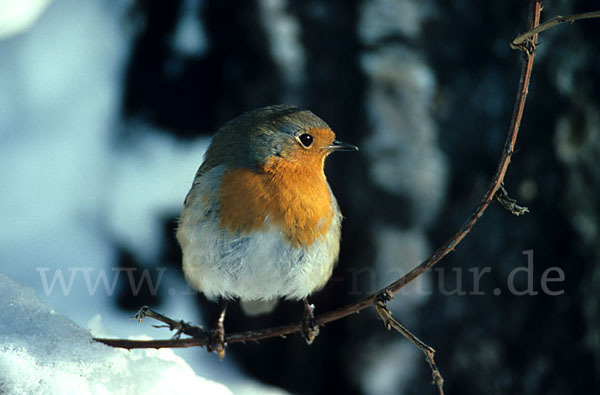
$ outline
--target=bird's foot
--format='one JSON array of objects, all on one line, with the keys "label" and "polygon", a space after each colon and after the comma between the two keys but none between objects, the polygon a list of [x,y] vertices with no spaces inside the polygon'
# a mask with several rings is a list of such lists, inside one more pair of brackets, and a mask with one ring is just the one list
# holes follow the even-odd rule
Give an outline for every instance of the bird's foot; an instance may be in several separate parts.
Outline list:
[{"label": "bird's foot", "polygon": [[225,334],[224,323],[226,312],[228,302],[224,299],[221,304],[221,311],[220,313],[214,329],[213,328],[210,334],[210,341],[207,347],[207,351],[214,352],[218,355],[221,360],[223,360],[225,356],[225,347],[226,349]]},{"label": "bird's foot", "polygon": [[314,305],[308,303],[308,301],[306,298],[303,300],[304,304],[304,311],[302,321],[302,335],[309,346],[314,340],[319,333],[319,328],[315,321],[314,312]]},{"label": "bird's foot", "polygon": [[225,346],[226,348],[224,327],[222,326],[220,327],[218,326],[212,330],[210,334],[210,342],[207,347],[208,352],[214,352],[218,355],[221,360],[223,360],[225,356]]}]

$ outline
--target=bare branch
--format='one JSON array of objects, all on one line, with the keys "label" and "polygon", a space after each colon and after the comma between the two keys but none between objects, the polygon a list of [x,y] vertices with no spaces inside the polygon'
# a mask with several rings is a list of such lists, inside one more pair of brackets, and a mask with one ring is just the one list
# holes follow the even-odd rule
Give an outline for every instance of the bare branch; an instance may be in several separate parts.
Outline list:
[{"label": "bare branch", "polygon": [[528,213],[529,209],[527,207],[518,205],[516,199],[511,198],[505,188],[502,185],[495,195],[496,202],[497,200],[502,206],[513,214],[519,216]]},{"label": "bare branch", "polygon": [[558,25],[564,23],[573,23],[576,21],[585,19],[600,18],[600,11],[592,11],[594,12],[581,13],[568,16],[557,16],[547,21],[528,31],[521,34],[512,40],[510,44],[511,48],[517,49],[527,41],[531,39],[533,36]]},{"label": "bare branch", "polygon": [[376,310],[379,316],[388,330],[393,328],[404,336],[420,350],[424,353],[431,370],[433,382],[437,387],[440,395],[444,395],[443,386],[443,378],[434,360],[435,350],[423,342],[414,335],[405,327],[393,317],[391,312],[385,305],[391,300],[391,296],[387,294],[383,294],[381,299],[378,299],[375,303]]},{"label": "bare branch", "polygon": [[176,321],[152,310],[148,306],[144,306],[135,314],[135,319],[142,323],[143,319],[148,317],[157,320],[166,324],[165,326],[154,326],[157,327],[168,327],[171,331],[174,330],[178,331],[173,336],[174,339],[179,339],[182,333],[197,338],[201,338],[208,335],[201,326],[194,326],[182,321]]}]

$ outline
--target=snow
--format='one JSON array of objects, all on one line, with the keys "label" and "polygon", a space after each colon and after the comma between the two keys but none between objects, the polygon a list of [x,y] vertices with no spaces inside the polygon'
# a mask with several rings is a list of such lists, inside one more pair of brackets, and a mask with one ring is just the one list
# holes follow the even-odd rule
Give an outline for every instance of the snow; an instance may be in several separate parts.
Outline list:
[{"label": "snow", "polygon": [[0,0],[0,39],[26,31],[40,16],[49,4],[51,0],[18,0],[14,1],[8,0]]},{"label": "snow", "polygon": [[[103,327],[100,315],[96,315],[89,324],[93,332],[82,328],[41,300],[34,290],[15,281],[0,272],[0,394],[129,394],[188,394],[191,389],[194,393],[251,395],[260,394],[274,395],[286,393],[278,389],[265,386],[241,377],[229,377],[228,386],[197,375],[189,362],[170,349],[154,350],[150,349],[128,350],[113,348],[94,341],[92,337],[112,337],[107,327]],[[136,339],[150,339],[150,336],[137,336]]]},{"label": "snow", "polygon": [[162,393],[189,393],[190,388],[199,393],[224,394],[232,393],[226,386],[197,376],[189,365],[181,358],[168,349],[158,350],[136,350],[130,351],[112,348],[93,341],[91,333],[57,312],[39,298],[32,289],[19,284],[5,275],[0,274],[0,393],[25,394],[76,393],[80,394],[135,393],[157,394]]}]

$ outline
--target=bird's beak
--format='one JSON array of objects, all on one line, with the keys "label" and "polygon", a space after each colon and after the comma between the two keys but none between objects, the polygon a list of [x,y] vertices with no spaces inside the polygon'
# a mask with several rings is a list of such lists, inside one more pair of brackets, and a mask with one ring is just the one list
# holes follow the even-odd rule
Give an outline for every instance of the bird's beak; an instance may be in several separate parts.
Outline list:
[{"label": "bird's beak", "polygon": [[333,141],[332,145],[327,146],[323,147],[333,152],[336,151],[357,151],[360,149],[356,146],[351,144],[347,144],[340,141],[336,139],[336,140]]}]

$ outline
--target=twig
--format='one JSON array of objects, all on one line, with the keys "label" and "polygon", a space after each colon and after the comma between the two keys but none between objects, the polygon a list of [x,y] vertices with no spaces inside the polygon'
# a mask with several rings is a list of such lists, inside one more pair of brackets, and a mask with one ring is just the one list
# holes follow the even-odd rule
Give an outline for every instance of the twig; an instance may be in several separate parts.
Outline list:
[{"label": "twig", "polygon": [[423,352],[432,372],[433,383],[437,386],[440,395],[444,395],[443,386],[444,380],[434,360],[435,350],[423,342],[414,335],[405,327],[393,317],[391,311],[385,306],[391,299],[391,295],[383,294],[381,299],[376,300],[375,305],[376,310],[379,316],[388,330],[393,328],[404,336],[420,350]]},{"label": "twig", "polygon": [[516,199],[511,198],[505,188],[502,185],[495,195],[496,202],[497,200],[502,206],[513,214],[519,216],[528,213],[529,209],[527,207],[518,205]]},{"label": "twig", "polygon": [[[358,301],[328,312],[319,315],[314,318],[315,325],[322,326],[327,323],[355,314],[374,304],[376,300],[381,300],[381,295],[385,294],[394,295],[402,288],[432,267],[452,251],[465,237],[484,213],[502,184],[513,153],[524,109],[534,58],[535,45],[537,41],[537,33],[529,40],[518,47],[525,52],[525,61],[522,68],[519,87],[506,141],[495,173],[489,185],[487,190],[476,209],[454,235],[424,261],[397,280],[386,287]],[[157,340],[136,340],[95,338],[95,340],[112,346],[129,349],[146,348],[206,346],[207,342],[204,338]],[[276,337],[281,337],[302,331],[302,322],[296,322],[282,326],[236,333],[226,335],[224,340],[227,344],[261,340]],[[541,8],[541,0],[531,0],[529,28],[535,28],[539,23]],[[183,329],[185,334],[194,336]]]},{"label": "twig", "polygon": [[147,306],[143,306],[136,314],[134,318],[141,323],[143,319],[148,317],[167,324],[163,326],[154,326],[157,327],[168,327],[171,331],[175,330],[177,331],[173,336],[174,339],[179,339],[182,333],[197,338],[201,338],[205,337],[208,341],[208,333],[200,326],[194,326],[182,321],[176,321],[152,310]]},{"label": "twig", "polygon": [[568,16],[557,16],[547,21],[528,31],[521,34],[512,40],[510,44],[511,48],[516,49],[528,40],[530,40],[533,36],[560,24],[568,22],[573,23],[576,21],[585,19],[600,18],[600,11],[592,11],[594,12],[581,13]]},{"label": "twig", "polygon": [[[152,310],[147,306],[143,306],[134,317],[138,322],[142,322],[144,318],[152,318],[167,325],[152,325],[157,328],[166,327],[171,331],[176,330],[176,332],[171,339],[165,340],[147,340],[143,341],[137,340],[132,341],[123,339],[93,339],[113,347],[133,349],[143,347],[128,347],[128,342],[143,342],[146,346],[143,348],[183,348],[197,346],[208,346],[210,342],[210,336],[201,326],[194,326],[182,321],[176,321],[170,318]],[[181,334],[185,334],[193,338],[180,339]]]}]

